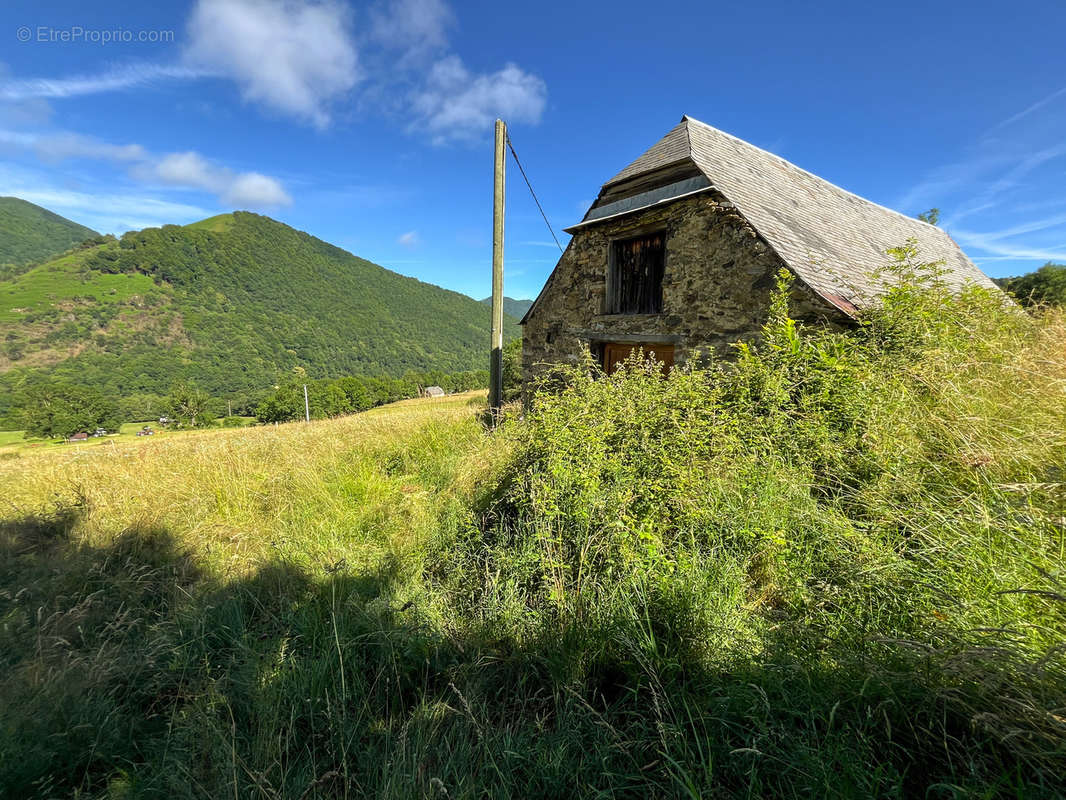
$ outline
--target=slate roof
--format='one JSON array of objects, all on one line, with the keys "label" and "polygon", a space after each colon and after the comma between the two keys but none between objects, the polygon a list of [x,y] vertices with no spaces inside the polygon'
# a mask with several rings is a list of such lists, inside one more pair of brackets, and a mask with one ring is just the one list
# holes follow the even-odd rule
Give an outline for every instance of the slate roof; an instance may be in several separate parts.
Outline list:
[{"label": "slate roof", "polygon": [[969,282],[994,289],[994,283],[975,266],[945,231],[859,197],[775,155],[686,115],[681,122],[645,153],[603,185],[605,191],[619,183],[690,159],[712,184],[738,210],[798,276],[820,295],[849,314],[869,303],[884,287],[869,274],[890,262],[885,250],[902,245],[910,238],[917,239],[921,261],[944,261],[947,283],[957,289]]}]

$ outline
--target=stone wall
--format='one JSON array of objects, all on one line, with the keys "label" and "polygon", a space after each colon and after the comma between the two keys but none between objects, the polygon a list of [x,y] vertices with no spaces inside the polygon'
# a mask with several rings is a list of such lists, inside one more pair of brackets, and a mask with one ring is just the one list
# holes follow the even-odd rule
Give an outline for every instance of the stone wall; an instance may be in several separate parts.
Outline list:
[{"label": "stone wall", "polygon": [[[729,202],[714,192],[706,192],[641,212],[578,228],[523,328],[523,365],[527,380],[551,363],[577,363],[586,347],[596,354],[603,341],[673,343],[678,365],[698,358],[699,352],[729,355],[731,343],[756,336],[766,317],[774,276],[784,264]],[[659,230],[667,231],[662,315],[604,315],[609,250],[613,241]],[[791,313],[799,319],[845,323],[843,314],[802,285],[794,284]]]}]

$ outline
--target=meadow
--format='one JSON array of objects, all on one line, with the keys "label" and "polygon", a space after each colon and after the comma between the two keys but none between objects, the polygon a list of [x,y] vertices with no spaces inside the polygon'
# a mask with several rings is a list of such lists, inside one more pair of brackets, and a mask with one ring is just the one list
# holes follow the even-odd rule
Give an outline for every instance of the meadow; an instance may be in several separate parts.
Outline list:
[{"label": "meadow", "polygon": [[156,288],[150,276],[139,274],[89,274],[85,266],[86,252],[78,251],[58,258],[45,265],[34,268],[16,277],[0,289],[0,321],[11,324],[19,321],[27,314],[53,310],[54,307],[71,306],[81,303],[114,305],[124,303],[136,296],[145,294]]},{"label": "meadow", "polygon": [[960,297],[903,282],[856,332],[803,331],[787,317],[787,288],[782,286],[761,342],[729,360],[661,374],[638,358],[608,378],[590,364],[561,371],[525,414],[515,406],[495,431],[484,427],[483,394],[405,401],[336,420],[198,432],[96,448],[23,450],[0,462],[0,697],[0,793],[13,797],[436,797],[1062,797],[1066,789],[1066,316],[1054,311],[1023,312],[977,290]]},{"label": "meadow", "polygon": [[[27,438],[22,430],[0,430],[0,459],[11,459],[23,454],[42,449],[48,450],[59,449],[76,452],[81,449],[99,447],[111,447],[113,442],[130,443],[134,444],[155,441],[157,437],[169,438],[186,436],[197,431],[171,429],[161,425],[155,420],[122,423],[116,432],[105,436],[90,438],[84,441],[67,441],[59,439],[45,439],[34,437]],[[256,422],[254,417],[238,417],[230,418],[239,422],[239,426],[252,425]],[[146,425],[154,431],[152,437],[143,437],[137,435]]]}]

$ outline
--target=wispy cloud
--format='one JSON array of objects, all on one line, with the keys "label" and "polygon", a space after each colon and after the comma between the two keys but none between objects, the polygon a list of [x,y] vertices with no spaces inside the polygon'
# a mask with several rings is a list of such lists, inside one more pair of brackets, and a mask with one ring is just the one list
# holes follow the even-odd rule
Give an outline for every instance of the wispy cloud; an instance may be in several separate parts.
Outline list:
[{"label": "wispy cloud", "polygon": [[266,209],[292,204],[292,199],[278,179],[256,172],[239,172],[218,164],[193,151],[154,156],[140,144],[115,144],[71,132],[60,132],[45,134],[0,129],[0,144],[32,151],[45,163],[54,163],[69,160],[89,160],[125,163],[130,165],[129,175],[140,182],[185,189],[197,189],[216,195],[220,202],[230,207],[260,209]]},{"label": "wispy cloud", "polygon": [[[1009,236],[1001,232],[992,234],[962,230],[953,230],[952,235],[962,246],[977,248],[996,257],[994,260],[1008,260],[1066,261],[1066,242],[1052,247],[1029,247],[1004,241]],[[993,260],[988,256],[977,256],[976,260]]]},{"label": "wispy cloud", "polygon": [[57,162],[74,158],[84,158],[124,162],[143,160],[148,156],[143,146],[135,144],[118,145],[104,142],[95,138],[67,132],[44,134],[0,129],[0,144],[31,150],[36,153],[38,157],[47,162]]},{"label": "wispy cloud", "polygon": [[0,100],[17,101],[32,99],[58,99],[143,88],[166,80],[189,80],[207,76],[213,73],[188,67],[143,63],[135,63],[112,68],[94,75],[84,75],[61,78],[0,79]]},{"label": "wispy cloud", "polygon": [[995,131],[1013,124],[1033,114],[1053,102],[1058,98],[1066,96],[1066,87],[1063,87],[1029,106],[1021,111],[1003,120],[992,127],[989,132]]},{"label": "wispy cloud", "polygon": [[949,226],[975,213],[993,208],[1005,199],[1006,192],[1021,187],[1025,178],[1046,163],[1066,155],[1066,142],[1061,142],[1028,152],[1015,154],[1013,158],[1000,156],[997,160],[1002,171],[996,178],[986,174],[977,187],[964,184],[961,188],[978,189],[961,204],[954,213],[948,215],[944,224]]},{"label": "wispy cloud", "polygon": [[1066,143],[1060,133],[1066,117],[1061,101],[1066,100],[1066,87],[1050,94],[995,123],[974,139],[964,157],[933,170],[900,198],[896,206],[911,214],[935,206],[943,210],[943,225],[977,262],[1015,262],[1014,269],[1024,270],[1028,261],[1066,260],[1066,213],[1046,214],[1046,209],[1066,209],[1066,192],[1061,179],[1066,153]]},{"label": "wispy cloud", "polygon": [[111,190],[87,191],[85,187],[77,188],[55,185],[48,176],[38,171],[0,164],[0,194],[17,196],[55,211],[102,232],[117,233],[171,223],[186,223],[212,215],[218,211],[193,204],[174,202],[143,191]]},{"label": "wispy cloud", "polygon": [[[987,232],[981,235],[986,242],[990,242],[1012,238],[1020,235],[1060,228],[1061,226],[1066,225],[1066,213],[1022,223],[997,231]],[[955,235],[972,235],[967,232],[955,230]]]},{"label": "wispy cloud", "polygon": [[413,248],[420,244],[421,239],[417,231],[412,230],[401,234],[397,239],[397,243],[408,248]]}]

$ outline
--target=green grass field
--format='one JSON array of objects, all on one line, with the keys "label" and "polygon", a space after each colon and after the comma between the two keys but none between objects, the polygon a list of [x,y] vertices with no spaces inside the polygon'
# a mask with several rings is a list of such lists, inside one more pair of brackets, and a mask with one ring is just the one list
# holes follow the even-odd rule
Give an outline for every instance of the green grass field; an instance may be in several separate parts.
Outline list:
[{"label": "green grass field", "polygon": [[3,447],[11,445],[21,444],[25,441],[23,431],[0,431],[0,447]]},{"label": "green grass field", "polygon": [[184,227],[195,229],[201,229],[213,232],[224,232],[230,230],[234,226],[235,222],[233,214],[225,213],[194,222],[187,225]]},{"label": "green grass field", "polygon": [[[160,425],[154,420],[123,423],[115,434],[99,437],[94,437],[84,441],[76,442],[35,438],[26,438],[23,431],[0,431],[0,456],[7,454],[15,455],[43,449],[61,449],[74,450],[94,447],[109,446],[114,442],[122,442],[147,443],[159,437],[172,438],[211,432],[221,426],[205,430],[172,430]],[[137,436],[137,432],[142,430],[146,424],[155,432],[151,437]],[[243,426],[253,425],[256,421],[254,417],[239,417]]]},{"label": "green grass field", "polygon": [[1058,312],[1029,317],[980,291],[959,299],[902,288],[857,331],[834,333],[797,330],[777,304],[760,346],[707,370],[676,370],[665,380],[655,365],[634,363],[610,378],[568,370],[565,391],[541,394],[524,416],[515,408],[496,431],[482,424],[483,393],[399,403],[335,420],[116,440],[106,446],[38,448],[0,462],[0,795],[21,798],[732,798],[1055,798],[1066,794],[1066,317]]},{"label": "green grass field", "polygon": [[0,322],[15,322],[30,312],[38,312],[68,302],[77,302],[87,298],[96,303],[117,303],[125,301],[136,295],[141,295],[156,287],[153,280],[145,274],[111,274],[93,273],[91,280],[83,280],[80,275],[84,253],[76,252],[30,270],[12,281],[0,290]]}]

